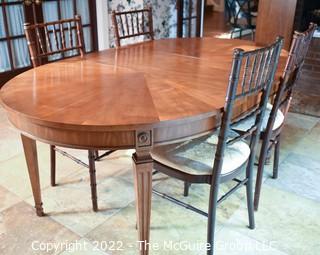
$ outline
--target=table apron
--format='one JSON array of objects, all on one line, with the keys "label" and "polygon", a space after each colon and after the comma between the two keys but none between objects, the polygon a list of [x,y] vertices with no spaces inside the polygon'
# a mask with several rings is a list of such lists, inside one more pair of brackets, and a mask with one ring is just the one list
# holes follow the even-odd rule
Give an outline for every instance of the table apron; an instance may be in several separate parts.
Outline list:
[{"label": "table apron", "polygon": [[[65,147],[81,149],[127,149],[136,148],[136,133],[141,131],[144,127],[130,130],[90,131],[79,129],[66,129],[41,125],[25,118],[21,118],[15,114],[10,114],[9,117],[10,122],[23,134],[33,139],[54,145]],[[186,140],[207,134],[213,131],[218,125],[215,116],[211,116],[201,119],[191,120],[187,122],[170,122],[170,124],[149,126],[148,129],[150,130],[152,139],[152,146],[156,146]]]}]

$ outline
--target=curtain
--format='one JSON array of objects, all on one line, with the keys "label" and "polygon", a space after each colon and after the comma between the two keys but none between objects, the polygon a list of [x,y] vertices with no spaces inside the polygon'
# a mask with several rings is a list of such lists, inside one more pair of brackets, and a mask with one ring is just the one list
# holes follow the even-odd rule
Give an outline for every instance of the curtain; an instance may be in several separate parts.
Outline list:
[{"label": "curtain", "polygon": [[[9,56],[8,52],[7,43],[2,41],[1,43],[0,41],[0,72],[2,72],[7,71],[11,69],[9,61]],[[3,37],[5,37],[5,33],[4,24],[2,13],[2,7],[0,7],[0,38]]]},{"label": "curtain", "polygon": [[64,19],[72,18],[74,17],[73,8],[73,0],[61,0],[60,3],[61,18]]},{"label": "curtain", "polygon": [[[8,22],[9,36],[14,36],[23,35],[24,33],[23,25],[25,20],[23,8],[24,7],[20,4],[16,5],[11,5],[4,7],[7,15]],[[25,67],[30,65],[30,62],[28,49],[25,38],[21,38],[19,39],[10,40],[10,45],[12,50],[13,62],[14,68],[20,68]],[[1,57],[0,68],[0,72],[11,70],[12,68],[9,61],[9,55],[8,51],[7,42],[0,42],[0,53]],[[5,36],[4,23],[2,16],[0,19],[0,27],[1,29],[0,36]]]},{"label": "curtain", "polygon": [[0,7],[0,38],[5,36],[5,30],[3,17],[2,12],[2,7]]},{"label": "curtain", "polygon": [[89,24],[90,22],[90,18],[89,7],[88,0],[78,0],[76,1],[77,9],[77,14],[81,15],[83,25],[84,24]]},{"label": "curtain", "polygon": [[58,7],[57,2],[53,1],[44,1],[42,4],[42,6],[44,22],[48,22],[55,21],[59,19],[58,16]]},{"label": "curtain", "polygon": [[9,71],[11,68],[9,61],[9,55],[8,51],[7,44],[6,42],[0,42],[0,72],[2,72]]},{"label": "curtain", "polygon": [[[58,14],[58,6],[56,1],[50,2],[52,1],[44,1],[42,5],[43,9],[44,22],[55,21],[59,19]],[[84,24],[90,24],[90,19],[89,4],[88,0],[77,0],[76,3],[77,11],[76,9],[77,14],[81,15],[83,25]],[[61,18],[63,19],[74,18],[74,11],[73,0],[61,0],[60,3]],[[91,28],[84,27],[83,32],[85,44],[86,51],[91,51],[92,49],[91,32]],[[59,54],[56,56],[49,57],[49,61],[63,57]],[[78,52],[73,50],[72,52],[65,52],[66,56],[74,55]],[[65,33],[67,44],[69,40],[69,33]],[[75,31],[73,34],[74,40],[76,36]],[[54,38],[51,36],[51,41]]]},{"label": "curtain", "polygon": [[[85,24],[90,24],[90,14],[88,0],[77,0],[76,2],[77,10],[77,14],[81,15],[82,22],[85,26]],[[92,45],[91,28],[87,27],[84,27],[83,30],[84,39],[85,43],[85,47],[87,52],[92,50]]]},{"label": "curtain", "polygon": [[[13,58],[13,67],[10,63],[9,52],[7,41],[0,41],[0,72],[9,71],[15,68],[22,68],[30,65],[29,53],[25,37],[17,39],[9,40]],[[4,26],[4,22],[2,12],[2,8],[5,8],[8,21],[9,36],[24,35],[23,25],[25,21],[23,5],[21,3],[0,7],[0,38],[6,37]],[[57,1],[43,1],[42,6],[44,21],[45,22],[55,21],[59,19],[58,14],[58,6]],[[81,15],[83,24],[90,24],[89,0],[76,0],[77,8],[76,12]],[[61,19],[70,18],[74,16],[74,11],[73,0],[61,0],[60,3]],[[86,51],[92,51],[91,27],[84,27],[84,36]],[[61,54],[56,56],[50,57],[51,60],[61,58]],[[66,55],[71,55],[75,52],[71,52]],[[76,35],[74,32],[74,40]],[[52,44],[54,49],[55,44]],[[8,2],[13,0],[7,0]]]}]

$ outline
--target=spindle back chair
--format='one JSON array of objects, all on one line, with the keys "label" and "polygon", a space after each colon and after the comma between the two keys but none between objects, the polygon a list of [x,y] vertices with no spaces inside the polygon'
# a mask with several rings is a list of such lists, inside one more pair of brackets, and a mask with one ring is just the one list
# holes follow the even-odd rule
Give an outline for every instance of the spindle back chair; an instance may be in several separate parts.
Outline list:
[{"label": "spindle back chair", "polygon": [[[281,80],[282,85],[278,87],[279,101],[279,105],[278,109],[283,109],[284,116],[286,116],[289,109],[292,98],[292,94],[294,86],[299,77],[312,39],[314,33],[317,28],[317,24],[310,23],[309,28],[305,31],[301,33],[296,31],[294,33],[292,43],[287,61]],[[274,108],[278,108],[276,106],[277,101],[275,99]]]},{"label": "spindle back chair", "polygon": [[150,40],[154,40],[153,23],[152,9],[153,8],[149,7],[144,9],[139,10],[135,10],[120,12],[112,11],[112,20],[114,29],[116,46],[119,47],[121,46],[121,41],[125,39],[132,38],[137,38],[141,36],[147,36]]},{"label": "spindle back chair", "polygon": [[[46,63],[64,58],[71,57],[77,55],[84,56],[85,52],[85,48],[83,36],[83,31],[81,18],[78,14],[73,19],[65,19],[46,23],[32,24],[26,23],[24,26],[28,45],[33,67],[37,67]],[[88,164],[68,153],[58,148],[54,145],[50,145],[51,182],[51,186],[56,186],[56,152],[71,159],[79,165],[89,168],[91,191],[92,207],[94,211],[98,211],[95,165],[95,160],[100,159],[100,158],[113,152],[114,151],[109,151],[100,156],[98,155],[98,151],[94,150],[88,150]]]},{"label": "spindle back chair", "polygon": [[65,19],[51,22],[34,24],[26,23],[24,24],[24,28],[31,58],[32,63],[34,67],[41,65],[49,60],[53,60],[58,58],[72,56],[78,54],[83,57],[85,53],[85,48],[83,36],[83,31],[81,17],[80,15],[76,15],[73,19]]},{"label": "spindle back chair", "polygon": [[[280,83],[274,95],[272,108],[268,119],[266,128],[261,133],[262,144],[259,159],[257,176],[255,190],[255,197],[254,202],[255,210],[258,210],[259,205],[262,182],[263,173],[267,158],[273,146],[274,146],[273,179],[278,178],[278,172],[280,148],[280,137],[292,98],[293,90],[300,73],[314,33],[318,26],[312,23],[311,23],[306,31],[302,33],[298,32],[295,32],[293,38],[289,54],[283,74],[280,79]],[[283,121],[279,127],[273,128],[278,114],[283,114]]]},{"label": "spindle back chair", "polygon": [[[225,104],[222,113],[221,125],[217,135],[215,134],[180,143],[161,146],[154,148],[152,154],[155,170],[189,183],[206,183],[210,185],[210,192],[208,213],[160,192],[154,190],[154,193],[179,205],[208,217],[208,237],[207,241],[210,246],[207,254],[212,255],[214,251],[214,233],[216,221],[216,210],[218,205],[242,186],[246,186],[249,221],[249,226],[252,230],[255,225],[254,220],[253,195],[252,182],[254,161],[257,141],[260,134],[260,128],[268,100],[283,42],[283,38],[278,38],[276,42],[268,47],[246,52],[241,49],[235,49]],[[232,126],[253,116],[255,120],[252,126],[246,131],[241,133],[233,132]],[[234,117],[234,113],[238,105],[249,98],[254,98],[254,104],[238,116]],[[236,185],[218,200],[219,184],[229,181],[235,181]],[[249,138],[249,146],[244,139]],[[241,179],[244,172],[245,178]]]}]

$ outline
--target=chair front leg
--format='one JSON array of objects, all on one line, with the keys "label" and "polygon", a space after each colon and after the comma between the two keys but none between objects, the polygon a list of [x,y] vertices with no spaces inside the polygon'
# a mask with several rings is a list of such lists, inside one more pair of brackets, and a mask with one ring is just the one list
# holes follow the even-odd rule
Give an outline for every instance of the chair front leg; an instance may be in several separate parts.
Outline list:
[{"label": "chair front leg", "polygon": [[95,159],[98,159],[99,157],[99,151],[98,150],[94,150]]},{"label": "chair front leg", "polygon": [[185,181],[184,184],[184,195],[186,198],[189,194],[189,189],[191,185],[190,183]]},{"label": "chair front leg", "polygon": [[273,179],[277,179],[278,177],[278,171],[280,151],[280,134],[276,139],[275,143],[274,154],[273,172]]},{"label": "chair front leg", "polygon": [[207,236],[207,243],[210,245],[207,251],[207,255],[212,255],[214,254],[214,250],[215,244],[214,246],[215,234],[216,217],[216,213],[218,202],[218,188],[219,184],[217,185],[211,185],[210,190],[209,204],[208,213],[208,217]]},{"label": "chair front leg", "polygon": [[50,145],[50,161],[51,177],[51,186],[56,186],[56,156],[55,145]]},{"label": "chair front leg", "polygon": [[263,177],[264,167],[268,158],[269,150],[270,152],[270,147],[272,147],[272,145],[269,140],[267,142],[265,138],[262,143],[261,149],[260,152],[258,165],[256,181],[255,187],[254,200],[254,208],[257,212],[258,209],[260,198],[262,183]]},{"label": "chair front leg", "polygon": [[250,229],[254,229],[255,227],[254,210],[254,206],[253,187],[253,171],[252,173],[253,164],[249,164],[251,165],[248,165],[248,168],[246,176],[247,178],[246,189],[247,201],[247,205],[249,221],[249,227]]},{"label": "chair front leg", "polygon": [[89,150],[88,152],[89,164],[90,182],[91,190],[91,194],[93,211],[97,212],[98,211],[97,196],[96,178],[95,159],[95,151],[93,150]]}]

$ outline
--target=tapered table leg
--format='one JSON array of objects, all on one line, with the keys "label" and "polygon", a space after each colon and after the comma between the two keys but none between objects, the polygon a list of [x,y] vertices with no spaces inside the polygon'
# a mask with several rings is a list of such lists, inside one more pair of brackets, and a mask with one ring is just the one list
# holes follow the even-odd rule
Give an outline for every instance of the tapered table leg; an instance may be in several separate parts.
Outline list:
[{"label": "tapered table leg", "polygon": [[135,184],[136,201],[137,223],[139,235],[139,247],[141,255],[145,255],[149,254],[148,243],[149,245],[150,227],[151,207],[152,185],[152,172],[153,164],[152,159],[148,151],[141,153],[137,152],[133,154],[133,164]]},{"label": "tapered table leg", "polygon": [[33,195],[35,203],[36,213],[39,216],[44,216],[44,212],[43,211],[41,195],[40,182],[39,174],[38,161],[37,154],[36,141],[27,137],[23,135],[21,135],[24,151],[25,156],[29,174]]}]

